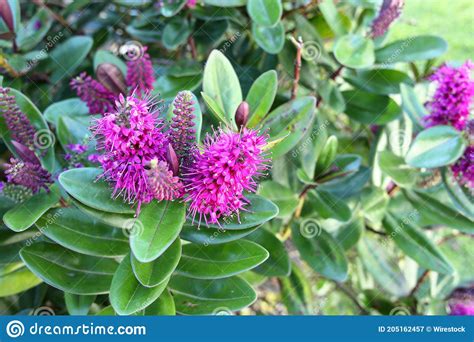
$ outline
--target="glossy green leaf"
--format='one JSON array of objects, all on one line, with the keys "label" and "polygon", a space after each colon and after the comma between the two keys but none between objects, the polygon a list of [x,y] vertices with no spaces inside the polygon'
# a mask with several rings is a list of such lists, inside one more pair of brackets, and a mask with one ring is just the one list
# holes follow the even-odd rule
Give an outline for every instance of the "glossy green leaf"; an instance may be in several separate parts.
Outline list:
[{"label": "glossy green leaf", "polygon": [[384,64],[393,64],[399,62],[412,62],[420,60],[432,59],[441,56],[448,48],[446,41],[440,37],[432,36],[418,36],[396,41],[376,50],[375,54],[377,63]]},{"label": "glossy green leaf", "polygon": [[336,35],[341,36],[348,32],[343,24],[343,19],[341,15],[338,11],[335,4],[332,0],[324,0],[320,2],[319,7],[325,20],[327,24]]},{"label": "glossy green leaf", "polygon": [[133,214],[122,214],[106,212],[91,208],[74,199],[71,200],[77,208],[82,212],[91,217],[97,219],[102,222],[113,227],[123,229],[124,227],[129,228],[132,224],[134,218]]},{"label": "glossy green leaf", "polygon": [[177,268],[177,273],[190,277],[200,279],[215,279],[226,278],[243,272],[252,269],[265,261],[269,255],[267,251],[259,245],[253,242],[244,240],[240,240],[223,244],[206,246],[193,244],[187,244],[183,246],[182,256]]},{"label": "glossy green leaf", "polygon": [[292,214],[296,208],[298,204],[298,196],[290,189],[274,181],[265,181],[260,184],[259,193],[262,196],[270,200],[279,207],[279,212],[277,217],[282,218],[289,218]]},{"label": "glossy green leaf", "polygon": [[359,90],[350,90],[342,92],[342,94],[346,103],[346,108],[345,113],[354,120],[367,124],[377,124],[382,125],[395,119],[401,115],[402,111],[401,109],[394,100],[387,96],[374,94]]},{"label": "glossy green leaf", "polygon": [[176,314],[176,310],[174,301],[173,297],[169,291],[165,289],[158,299],[148,306],[144,311],[144,315],[156,316],[165,315],[170,316]]},{"label": "glossy green leaf", "polygon": [[70,315],[76,315],[83,316],[88,314],[90,307],[94,301],[96,297],[95,295],[90,296],[86,295],[81,295],[71,294],[66,292],[64,295],[66,307]]},{"label": "glossy green leaf", "polygon": [[177,49],[180,45],[185,44],[187,40],[192,31],[192,29],[189,24],[188,21],[184,21],[179,18],[176,18],[167,23],[163,31],[162,41],[164,46],[169,50],[173,50]]},{"label": "glossy green leaf", "polygon": [[146,287],[154,287],[160,284],[169,278],[171,274],[175,269],[181,257],[181,243],[178,237],[166,250],[163,254],[153,261],[146,263],[142,263],[135,258],[132,253],[131,258],[131,262],[134,274],[139,282]]},{"label": "glossy green leaf", "polygon": [[348,265],[343,249],[334,239],[331,235],[321,228],[312,230],[308,228],[309,220],[298,221],[291,224],[293,242],[299,251],[302,259],[307,262],[312,269],[323,276],[341,283],[347,279]]},{"label": "glossy green leaf", "polygon": [[159,285],[154,287],[145,287],[139,283],[134,274],[132,269],[131,258],[129,254],[122,260],[113,277],[110,289],[110,302],[115,311],[120,315],[130,315],[145,308],[154,302],[166,288],[168,281],[166,280]]},{"label": "glossy green leaf", "polygon": [[357,69],[370,67],[375,62],[374,45],[372,40],[356,34],[350,34],[341,37],[337,40],[334,46],[334,54],[337,60],[342,64],[348,67]]},{"label": "glossy green leaf", "polygon": [[202,78],[198,75],[194,75],[183,77],[174,77],[166,75],[158,77],[158,78],[153,85],[154,87],[152,94],[159,95],[161,99],[168,100],[172,100],[176,96],[179,91],[186,89],[192,91],[196,90],[201,84]]},{"label": "glossy green leaf", "polygon": [[414,207],[420,212],[430,217],[437,224],[442,224],[469,234],[474,233],[474,221],[466,217],[452,208],[440,202],[436,199],[424,193],[415,191],[404,191],[403,194]]},{"label": "glossy green leaf", "polygon": [[309,178],[308,180],[312,182],[316,167],[316,164],[328,138],[327,127],[329,124],[328,120],[323,121],[320,118],[316,117],[313,123],[312,129],[308,131],[306,135],[305,135],[294,149],[292,153],[292,157],[299,157],[302,166],[305,173]]},{"label": "glossy green leaf", "polygon": [[421,229],[417,227],[408,220],[397,218],[388,213],[387,214],[383,222],[383,226],[389,235],[394,241],[397,246],[407,255],[416,261],[422,267],[433,270],[439,273],[447,274],[451,274],[455,271],[443,254],[439,250],[437,246],[425,235]]},{"label": "glossy green leaf", "polygon": [[0,297],[6,297],[21,293],[40,284],[43,281],[39,278],[20,262],[10,264],[6,265],[0,267]]},{"label": "glossy green leaf", "polygon": [[400,88],[402,83],[404,84],[413,85],[414,83],[407,74],[397,70],[389,69],[375,69],[371,70],[361,70],[353,75],[347,76],[345,78],[350,84],[365,91],[377,94],[386,95],[400,93]]},{"label": "glossy green leaf", "polygon": [[261,274],[267,277],[278,276],[288,276],[291,270],[291,266],[289,256],[284,245],[274,234],[263,228],[262,228],[247,236],[246,239],[250,240],[260,245],[268,251],[269,255],[268,259],[263,263],[252,270],[260,275]]},{"label": "glossy green leaf", "polygon": [[111,198],[112,196],[112,187],[103,180],[96,180],[102,174],[102,170],[98,168],[78,168],[68,170],[60,174],[59,181],[63,188],[74,198],[85,205],[96,209],[108,212],[122,214],[133,214],[135,211],[127,204],[123,202],[121,198],[115,200]]},{"label": "glossy green leaf", "polygon": [[[246,196],[250,203],[246,208],[246,211],[241,211],[238,218],[234,217],[224,220],[219,224],[210,224],[206,225],[202,220],[200,223],[200,227],[210,227],[223,230],[241,230],[258,226],[270,220],[278,215],[278,207],[271,201],[263,197],[252,194]],[[196,219],[192,225],[196,227],[196,230],[199,227],[199,221]],[[192,223],[193,219],[189,218],[187,223]]]},{"label": "glossy green leaf", "polygon": [[262,26],[267,27],[273,26],[277,24],[280,19],[283,10],[281,0],[248,0],[247,5],[247,11],[253,21]]},{"label": "glossy green leaf", "polygon": [[112,259],[84,255],[66,249],[58,245],[44,242],[38,242],[23,248],[20,252],[20,256],[30,270],[48,284],[65,292],[82,295],[87,295],[108,293],[112,279],[118,264]]},{"label": "glossy green leaf", "polygon": [[203,92],[208,96],[213,99],[223,112],[228,123],[235,124],[234,116],[237,108],[242,101],[242,95],[239,80],[229,60],[218,50],[213,50],[209,56],[204,70],[203,83]]},{"label": "glossy green leaf", "polygon": [[449,171],[445,168],[442,172],[443,182],[448,193],[452,201],[455,205],[457,209],[461,211],[463,215],[464,215],[471,220],[474,220],[474,204],[473,195],[470,193],[468,188],[464,186],[459,184],[457,180],[453,176],[449,174]]},{"label": "glossy green leaf", "polygon": [[249,117],[247,127],[251,128],[259,125],[262,120],[270,110],[276,95],[278,84],[277,74],[275,70],[269,70],[258,77],[253,83],[246,97],[246,101],[249,105]]},{"label": "glossy green leaf", "polygon": [[118,67],[124,76],[124,78],[127,74],[127,67],[124,61],[120,58],[109,51],[107,50],[97,50],[95,54],[94,53],[93,64],[94,70],[98,70],[97,69],[100,64],[107,63],[109,63],[114,65]]},{"label": "glossy green leaf", "polygon": [[145,263],[150,262],[156,259],[167,250],[169,246],[173,243],[178,236],[185,221],[185,207],[183,203],[164,201],[158,202],[154,201],[142,207],[139,217],[134,221],[130,237],[130,245],[134,255],[138,261]]},{"label": "glossy green leaf", "polygon": [[6,212],[3,217],[3,221],[7,227],[17,232],[20,232],[25,230],[32,226],[46,211],[56,204],[57,204],[60,198],[57,187],[53,187],[49,193],[42,191],[23,202],[18,204],[13,208]]},{"label": "glossy green leaf", "polygon": [[404,112],[406,112],[419,130],[423,128],[423,118],[429,114],[424,106],[419,100],[415,92],[414,88],[406,84],[400,84],[400,90],[402,101],[402,105]]},{"label": "glossy green leaf", "polygon": [[361,196],[361,200],[362,208],[364,216],[367,220],[373,224],[379,225],[385,215],[386,209],[389,201],[389,197],[385,190],[377,187],[372,187],[363,189]]},{"label": "glossy green leaf", "polygon": [[327,219],[331,218],[340,221],[345,222],[350,219],[352,214],[350,209],[345,202],[339,199],[330,193],[320,189],[319,189],[308,192],[308,200],[311,204],[311,206],[322,218]]},{"label": "glossy green leaf", "polygon": [[247,2],[247,0],[203,0],[203,3],[207,5],[217,6],[226,7],[233,7],[244,6]]},{"label": "glossy green leaf", "polygon": [[461,157],[466,146],[461,132],[449,126],[441,126],[443,125],[429,128],[419,133],[412,144],[407,154],[405,159],[408,164],[415,167],[424,168],[432,168],[439,167],[451,164]]},{"label": "glossy green leaf", "polygon": [[47,121],[57,127],[59,122],[59,118],[66,116],[85,116],[89,114],[89,110],[86,103],[78,98],[72,98],[53,103],[44,110],[44,116]]},{"label": "glossy green leaf", "polygon": [[330,168],[336,157],[338,145],[338,140],[336,136],[332,135],[326,141],[317,160],[314,173],[315,176],[328,172]]},{"label": "glossy green leaf", "polygon": [[301,269],[293,262],[291,265],[291,274],[287,277],[283,277],[279,279],[281,288],[282,301],[287,308],[289,314],[296,315],[303,315],[314,314],[311,308],[313,302],[311,286],[308,280]]},{"label": "glossy green leaf", "polygon": [[204,279],[194,279],[183,276],[177,275],[172,277],[169,286],[173,294],[177,313],[188,315],[207,315],[212,314],[216,315],[229,314],[229,311],[233,311],[238,310],[250,305],[256,300],[257,296],[255,292],[247,282],[237,276],[221,279],[206,280]]},{"label": "glossy green leaf", "polygon": [[359,241],[363,234],[365,227],[363,218],[359,216],[355,216],[350,222],[346,223],[340,227],[335,234],[335,238],[344,249],[347,250],[353,247]]},{"label": "glossy green leaf", "polygon": [[209,229],[205,228],[199,229],[197,227],[185,224],[180,234],[180,237],[185,240],[198,244],[207,245],[221,244],[241,239],[254,231],[260,227],[258,226],[245,229],[234,230],[218,229]]},{"label": "glossy green leaf", "polygon": [[280,21],[273,27],[269,27],[261,26],[255,23],[252,26],[252,33],[257,44],[266,52],[270,54],[278,54],[283,48],[285,41],[285,30],[283,25]]},{"label": "glossy green leaf", "polygon": [[84,254],[102,257],[108,257],[123,256],[129,252],[128,238],[124,229],[118,229],[107,225],[85,215],[79,210],[71,208],[58,208],[50,211],[36,222],[36,226],[49,238],[59,244],[71,250]]},{"label": "glossy green leaf", "polygon": [[187,0],[175,0],[177,1],[165,2],[160,6],[160,11],[162,15],[167,17],[171,17],[175,15],[181,10],[183,9],[187,2]]},{"label": "glossy green leaf", "polygon": [[413,168],[406,164],[404,158],[397,156],[391,151],[381,151],[379,154],[379,165],[382,171],[391,178],[392,178],[394,182],[403,187],[408,187],[412,186],[415,182],[417,174],[417,170]]},{"label": "glossy green leaf", "polygon": [[[23,51],[27,51],[33,49],[37,44],[41,42],[51,28],[52,20],[51,16],[45,8],[40,8],[36,14],[23,26],[21,26],[17,33],[16,42],[17,46]],[[38,22],[41,24],[40,29],[37,28]]]}]

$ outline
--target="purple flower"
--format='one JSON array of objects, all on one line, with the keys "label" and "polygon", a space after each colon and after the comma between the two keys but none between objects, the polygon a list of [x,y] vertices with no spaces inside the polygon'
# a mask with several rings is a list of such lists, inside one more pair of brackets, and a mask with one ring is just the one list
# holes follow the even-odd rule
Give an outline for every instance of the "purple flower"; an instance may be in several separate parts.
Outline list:
[{"label": "purple flower", "polygon": [[42,22],[40,20],[36,20],[33,24],[33,26],[34,30],[38,30],[41,29],[42,25]]},{"label": "purple flower", "polygon": [[464,185],[469,188],[474,189],[474,145],[472,145],[467,147],[462,157],[457,160],[455,164],[450,167],[455,177],[460,184]]},{"label": "purple flower", "polygon": [[404,0],[383,0],[382,6],[377,17],[374,20],[372,24],[372,37],[378,37],[384,35],[393,21],[395,21],[399,16],[404,5]]},{"label": "purple flower", "polygon": [[432,100],[427,104],[430,114],[425,118],[427,126],[444,125],[450,125],[459,130],[463,130],[469,117],[470,104],[474,95],[474,82],[470,77],[470,70],[474,68],[474,64],[468,61],[460,67],[456,68],[445,65],[441,66],[429,79],[437,82],[438,86]]},{"label": "purple flower", "polygon": [[173,176],[173,173],[166,162],[157,160],[158,159],[152,159],[149,164],[149,168],[147,171],[148,187],[150,192],[154,198],[160,201],[163,200],[173,200],[181,197],[183,193],[183,185],[179,178],[180,177]]},{"label": "purple flower", "polygon": [[104,170],[103,177],[114,184],[113,197],[121,196],[129,203],[138,203],[137,213],[139,213],[141,204],[150,202],[154,195],[149,188],[147,165],[154,159],[164,160],[167,143],[166,137],[161,131],[162,127],[152,104],[149,100],[135,97],[133,94],[125,99],[121,94],[116,103],[117,107],[116,111],[98,119],[96,124],[92,129],[98,139],[98,149],[104,151],[99,160]]},{"label": "purple flower", "polygon": [[71,80],[70,85],[73,90],[75,90],[80,99],[86,103],[91,114],[104,114],[114,109],[114,105],[115,95],[101,84],[90,76],[89,76],[84,72],[77,77]]},{"label": "purple flower", "polygon": [[88,147],[86,145],[78,144],[67,144],[66,146],[70,151],[75,153],[78,154],[82,154],[87,151]]},{"label": "purple flower", "polygon": [[455,303],[451,303],[450,306],[451,311],[450,314],[453,315],[465,315],[474,316],[474,302],[468,303],[457,302]]},{"label": "purple flower", "polygon": [[248,201],[244,195],[244,191],[255,192],[257,188],[257,184],[255,178],[268,168],[266,162],[270,160],[265,157],[263,149],[266,144],[266,137],[252,130],[244,129],[239,133],[220,129],[211,136],[207,135],[204,145],[204,151],[196,154],[194,163],[185,175],[187,197],[185,201],[189,202],[189,210],[193,217],[193,220],[198,213],[200,222],[203,217],[206,223],[219,223],[220,217],[227,217],[235,214],[239,215],[239,211],[243,210]]},{"label": "purple flower", "polygon": [[195,124],[193,120],[195,118],[193,105],[194,105],[191,93],[187,91],[183,91],[178,93],[173,103],[174,106],[172,122],[170,126],[169,139],[178,157],[186,164],[189,162],[191,156],[196,147],[195,141],[196,135],[196,131],[194,128]]},{"label": "purple flower", "polygon": [[31,190],[33,194],[38,193],[42,187],[47,191],[49,190],[48,185],[54,182],[53,181],[49,172],[42,168],[41,164],[25,161],[23,161],[13,158],[10,159],[10,164],[7,164],[8,169],[4,172],[7,176],[7,181],[12,184],[24,186],[26,188]]},{"label": "purple flower", "polygon": [[155,82],[153,66],[149,54],[145,52],[147,51],[147,47],[145,46],[142,51],[142,55],[127,62],[127,75],[126,79],[127,85],[130,89],[134,91],[139,95],[145,94],[152,90],[153,90],[153,83]]},{"label": "purple flower", "polygon": [[9,95],[10,90],[7,88],[0,87],[0,105],[6,125],[11,135],[11,139],[16,141],[32,149],[34,148],[34,143],[36,130],[35,129],[26,115],[19,108],[13,95]]}]

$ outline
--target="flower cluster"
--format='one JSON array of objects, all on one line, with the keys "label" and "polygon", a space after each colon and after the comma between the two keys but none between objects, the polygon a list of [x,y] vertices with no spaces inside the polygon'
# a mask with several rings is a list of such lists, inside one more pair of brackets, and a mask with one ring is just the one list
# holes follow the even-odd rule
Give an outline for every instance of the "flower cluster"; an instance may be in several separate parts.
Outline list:
[{"label": "flower cluster", "polygon": [[[169,200],[182,199],[189,203],[189,211],[194,219],[197,215],[207,223],[219,223],[220,218],[239,214],[248,202],[244,192],[255,192],[257,188],[256,178],[268,168],[264,150],[266,143],[266,137],[246,128],[241,128],[240,133],[221,128],[206,137],[202,151],[198,149],[195,140],[193,103],[189,93],[183,92],[176,97],[174,115],[167,131],[165,125],[157,119],[158,113],[151,101],[134,94],[126,98],[120,96],[116,110],[97,120],[92,129],[98,141],[98,149],[104,153],[98,158],[104,170],[102,177],[114,184],[113,197],[121,196],[129,203],[137,204],[137,215],[142,204],[154,200]],[[187,164],[181,162],[191,154]]]},{"label": "flower cluster", "polygon": [[428,104],[428,108],[430,113],[426,118],[426,122],[428,126],[443,125],[450,125],[459,130],[463,130],[469,118],[470,107],[474,93],[474,81],[470,77],[470,70],[474,69],[474,64],[469,60],[460,67],[456,68],[445,65],[441,66],[429,79],[438,83],[438,85],[432,100]]},{"label": "flower cluster", "polygon": [[115,95],[99,82],[95,80],[84,72],[70,81],[71,89],[75,90],[80,99],[86,103],[91,114],[104,114],[109,111],[113,110],[114,106]]},{"label": "flower cluster", "polygon": [[38,193],[42,187],[47,191],[49,190],[48,186],[53,182],[51,176],[48,171],[44,170],[38,160],[37,163],[28,161],[24,161],[14,158],[10,158],[10,164],[7,164],[7,169],[5,173],[7,177],[7,182],[12,184],[19,185],[31,190],[33,194]]},{"label": "flower cluster", "polygon": [[388,29],[391,24],[398,18],[400,14],[404,4],[404,0],[384,0],[381,8],[378,15],[374,20],[372,24],[372,37],[378,37],[384,35]]},{"label": "flower cluster", "polygon": [[146,94],[153,89],[153,84],[155,81],[153,68],[150,56],[147,52],[147,48],[146,46],[142,48],[141,55],[128,61],[127,64],[127,73],[126,82],[131,91],[135,92],[138,95],[142,95]]},{"label": "flower cluster", "polygon": [[470,189],[474,189],[474,145],[472,145],[467,147],[463,155],[460,159],[456,161],[457,162],[450,167],[456,179],[458,179],[460,184],[464,185]]},{"label": "flower cluster", "polygon": [[14,140],[31,149],[34,149],[34,138],[36,131],[27,116],[22,112],[17,104],[14,96],[9,94],[11,89],[0,87],[0,107],[7,127],[11,135],[12,140]]},{"label": "flower cluster", "polygon": [[266,138],[255,131],[244,128],[239,132],[220,129],[215,132],[213,136],[206,136],[203,153],[197,153],[194,163],[186,173],[186,190],[188,195],[185,200],[189,203],[189,208],[193,218],[199,213],[200,222],[203,217],[206,223],[218,223],[219,218],[239,213],[249,201],[244,197],[244,192],[255,192],[257,187],[255,178],[268,168],[267,161],[262,150],[266,144]]}]

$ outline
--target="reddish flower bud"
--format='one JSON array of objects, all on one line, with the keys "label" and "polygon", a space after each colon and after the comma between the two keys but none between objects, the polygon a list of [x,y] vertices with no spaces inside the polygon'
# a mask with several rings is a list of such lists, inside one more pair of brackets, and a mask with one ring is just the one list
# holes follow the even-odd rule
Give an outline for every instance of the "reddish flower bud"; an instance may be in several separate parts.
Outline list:
[{"label": "reddish flower bud", "polygon": [[126,89],[127,89],[124,76],[120,70],[116,65],[109,63],[103,63],[98,66],[96,70],[96,74],[97,78],[101,84],[105,86],[107,89],[116,94],[126,94]]},{"label": "reddish flower bud", "polygon": [[8,1],[4,0],[5,1],[0,1],[0,16],[3,20],[11,32],[14,32],[14,23],[13,14]]},{"label": "reddish flower bud", "polygon": [[179,171],[179,161],[177,156],[171,144],[168,144],[166,154],[166,160],[168,163],[169,167],[173,174],[173,176],[177,176]]},{"label": "reddish flower bud", "polygon": [[243,101],[238,107],[235,114],[235,119],[237,126],[239,129],[246,126],[248,120],[249,112],[249,106],[247,102]]}]

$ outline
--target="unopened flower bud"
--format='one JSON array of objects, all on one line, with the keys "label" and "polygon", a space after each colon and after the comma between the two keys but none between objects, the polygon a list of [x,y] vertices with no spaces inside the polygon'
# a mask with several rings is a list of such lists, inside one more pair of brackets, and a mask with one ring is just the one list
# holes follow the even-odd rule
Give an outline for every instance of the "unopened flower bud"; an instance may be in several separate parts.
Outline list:
[{"label": "unopened flower bud", "polygon": [[179,161],[177,156],[171,144],[168,144],[168,145],[166,153],[166,160],[168,163],[170,170],[173,174],[173,176],[177,176],[179,171]]},{"label": "unopened flower bud", "polygon": [[0,1],[0,16],[3,20],[10,31],[10,32],[14,32],[14,21],[12,12],[9,1]]},{"label": "unopened flower bud", "polygon": [[249,112],[249,106],[247,102],[243,101],[238,107],[235,114],[235,119],[237,126],[239,129],[246,126],[248,120]]},{"label": "unopened flower bud", "polygon": [[116,94],[126,94],[126,87],[125,80],[124,76],[120,70],[116,65],[109,63],[101,63],[97,68],[96,72],[97,78],[102,85],[112,92]]}]

